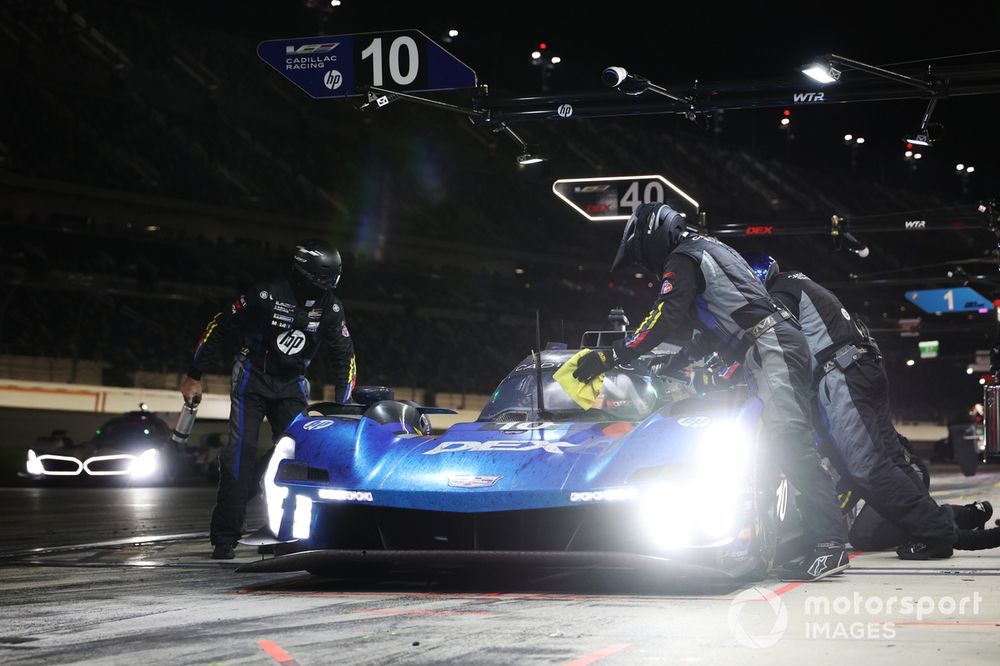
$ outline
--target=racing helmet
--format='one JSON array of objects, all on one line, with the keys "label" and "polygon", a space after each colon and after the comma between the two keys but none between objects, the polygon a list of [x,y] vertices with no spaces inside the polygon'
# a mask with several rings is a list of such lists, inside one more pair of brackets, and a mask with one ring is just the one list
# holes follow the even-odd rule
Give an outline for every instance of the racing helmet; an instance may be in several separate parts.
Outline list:
[{"label": "racing helmet", "polygon": [[741,254],[751,269],[767,290],[770,288],[780,271],[780,268],[776,260],[765,252],[753,251]]},{"label": "racing helmet", "polygon": [[659,274],[669,254],[677,245],[687,230],[685,218],[677,211],[663,203],[646,203],[639,206],[626,223],[622,239],[611,267],[612,272],[631,263],[636,264],[652,274]]},{"label": "racing helmet", "polygon": [[312,238],[297,242],[293,257],[293,268],[310,283],[321,289],[328,290],[336,287],[341,276],[342,262],[338,250],[328,243],[318,239]]}]

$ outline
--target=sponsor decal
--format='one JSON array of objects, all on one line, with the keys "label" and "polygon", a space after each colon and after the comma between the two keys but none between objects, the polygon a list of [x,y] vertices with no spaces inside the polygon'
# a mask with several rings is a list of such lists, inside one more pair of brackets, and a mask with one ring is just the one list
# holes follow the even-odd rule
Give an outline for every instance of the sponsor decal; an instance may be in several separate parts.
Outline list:
[{"label": "sponsor decal", "polygon": [[335,422],[332,420],[319,420],[317,421],[312,421],[308,422],[303,425],[303,429],[308,430],[317,430],[326,428],[332,426]]},{"label": "sponsor decal", "polygon": [[846,309],[842,308],[841,313],[846,320],[850,321],[851,319],[850,315]]},{"label": "sponsor decal", "polygon": [[308,44],[297,46],[286,45],[285,70],[324,69],[337,61],[339,57],[332,52],[340,45],[337,41],[317,44]]},{"label": "sponsor decal", "polygon": [[611,211],[611,205],[602,203],[593,203],[591,204],[587,204],[585,208],[585,212],[592,214],[605,213]]},{"label": "sponsor decal", "polygon": [[321,308],[314,308],[309,311],[308,316],[309,319],[320,319],[322,316],[322,312],[323,312]]},{"label": "sponsor decal", "polygon": [[343,325],[342,323],[341,335],[346,338],[350,338],[350,334],[346,325],[346,323],[344,323]]},{"label": "sponsor decal", "polygon": [[232,306],[232,315],[239,311],[246,307],[246,302],[244,296],[241,295],[237,300],[235,300]]},{"label": "sponsor decal", "polygon": [[307,307],[311,307],[315,304],[315,300],[313,299],[309,299],[305,301],[305,306]]},{"label": "sponsor decal", "polygon": [[696,428],[705,427],[711,423],[711,418],[706,416],[686,416],[688,417],[683,417],[677,420],[678,424],[684,427]]},{"label": "sponsor decal", "polygon": [[610,184],[596,184],[592,185],[573,186],[573,192],[578,193],[585,193],[604,192],[610,189]]},{"label": "sponsor decal", "polygon": [[491,487],[503,477],[501,476],[465,475],[455,475],[448,478],[448,484],[450,487],[465,488],[480,488]]},{"label": "sponsor decal", "polygon": [[312,250],[308,249],[303,246],[297,246],[297,252],[308,255],[313,256],[318,256],[316,257],[322,256],[320,252],[316,250]]},{"label": "sponsor decal", "polygon": [[551,454],[560,455],[564,453],[563,449],[579,446],[572,443],[560,441],[549,442],[542,440],[521,441],[517,440],[510,441],[502,440],[489,440],[480,442],[476,441],[449,441],[438,444],[434,449],[423,452],[423,455],[436,455],[444,453],[498,451],[523,452],[541,449]]},{"label": "sponsor decal", "polygon": [[324,74],[323,81],[326,87],[331,90],[336,90],[343,84],[344,78],[342,74],[337,70],[331,69]]},{"label": "sponsor decal", "polygon": [[773,226],[748,226],[745,230],[746,235],[773,235]]},{"label": "sponsor decal", "polygon": [[340,44],[336,42],[330,43],[308,44],[298,46],[286,45],[285,50],[287,55],[297,55],[320,54],[332,52]]},{"label": "sponsor decal", "polygon": [[793,93],[793,103],[816,103],[825,101],[825,93],[821,92],[809,92],[805,93]]},{"label": "sponsor decal", "polygon": [[282,329],[291,329],[291,324],[289,323],[272,320],[271,323],[272,326]]},{"label": "sponsor decal", "polygon": [[921,230],[926,229],[926,220],[906,220],[904,224],[906,230]]},{"label": "sponsor decal", "polygon": [[662,279],[668,279],[676,276],[676,273],[672,271],[667,271],[669,272],[665,272],[662,276]]},{"label": "sponsor decal", "polygon": [[785,518],[788,504],[788,483],[787,479],[782,479],[776,490],[776,498],[775,513],[779,522],[783,522]]},{"label": "sponsor decal", "polygon": [[273,315],[273,319],[279,321],[291,322],[295,320],[292,316],[276,313]]},{"label": "sponsor decal", "polygon": [[573,108],[571,104],[566,103],[560,105],[557,109],[557,113],[560,117],[567,118],[571,117],[573,114]]},{"label": "sponsor decal", "polygon": [[269,295],[267,291],[263,290],[259,293],[260,298],[265,300],[269,298]]},{"label": "sponsor decal", "polygon": [[335,303],[332,306],[332,311],[335,312],[340,312],[341,309],[339,305]]},{"label": "sponsor decal", "polygon": [[668,280],[664,280],[661,287],[660,291],[660,295],[664,295],[672,291],[673,287],[671,282]]},{"label": "sponsor decal", "polygon": [[317,331],[321,322],[310,322],[307,324],[306,331],[309,333],[313,333]]},{"label": "sponsor decal", "polygon": [[283,353],[287,355],[295,355],[302,351],[305,345],[306,336],[301,330],[290,330],[277,337],[276,342],[278,349]]}]

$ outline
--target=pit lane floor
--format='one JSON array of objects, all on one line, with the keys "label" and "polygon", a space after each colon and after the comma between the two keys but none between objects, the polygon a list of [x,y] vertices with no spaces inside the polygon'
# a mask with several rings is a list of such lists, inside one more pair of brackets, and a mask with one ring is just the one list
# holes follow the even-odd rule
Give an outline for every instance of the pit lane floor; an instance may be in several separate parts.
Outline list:
[{"label": "pit lane floor", "polygon": [[[697,580],[663,580],[629,571],[489,568],[436,570],[402,568],[377,581],[322,579],[303,574],[234,574],[235,567],[260,556],[243,546],[234,562],[211,561],[204,531],[215,493],[210,487],[118,489],[0,488],[0,664],[98,663],[103,664],[306,664],[349,663],[574,664],[694,663],[841,664],[861,663],[996,664],[1000,658],[1000,551],[967,552],[949,560],[920,563],[899,561],[892,553],[861,553],[847,574],[809,585],[766,580],[753,585],[715,584]],[[1000,469],[988,467],[968,479],[948,468],[934,469],[934,493],[943,501],[962,503],[984,497],[1000,508]],[[260,524],[262,507],[255,503],[247,523]]]}]

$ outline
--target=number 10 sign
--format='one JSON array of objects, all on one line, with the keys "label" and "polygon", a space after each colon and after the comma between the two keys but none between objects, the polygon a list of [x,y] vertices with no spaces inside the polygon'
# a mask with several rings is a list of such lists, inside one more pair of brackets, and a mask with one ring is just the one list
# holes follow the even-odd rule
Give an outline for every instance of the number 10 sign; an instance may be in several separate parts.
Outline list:
[{"label": "number 10 sign", "polygon": [[374,86],[402,92],[429,91],[476,87],[476,73],[417,30],[272,40],[259,43],[257,52],[260,58],[313,98],[337,98],[363,95],[367,87]]}]

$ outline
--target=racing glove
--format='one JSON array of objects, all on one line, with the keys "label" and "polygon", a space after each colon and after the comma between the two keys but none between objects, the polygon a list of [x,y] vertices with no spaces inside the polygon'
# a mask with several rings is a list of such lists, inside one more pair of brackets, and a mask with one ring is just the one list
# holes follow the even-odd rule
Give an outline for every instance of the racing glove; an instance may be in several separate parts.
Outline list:
[{"label": "racing glove", "polygon": [[573,373],[573,377],[579,381],[588,384],[601,374],[614,367],[615,363],[611,354],[601,351],[592,351],[579,358],[577,367]]}]

